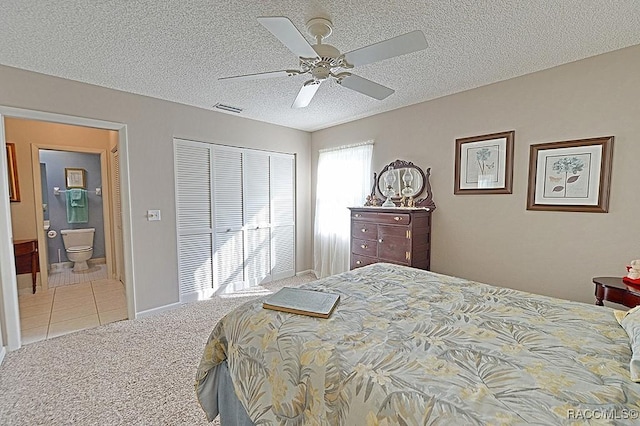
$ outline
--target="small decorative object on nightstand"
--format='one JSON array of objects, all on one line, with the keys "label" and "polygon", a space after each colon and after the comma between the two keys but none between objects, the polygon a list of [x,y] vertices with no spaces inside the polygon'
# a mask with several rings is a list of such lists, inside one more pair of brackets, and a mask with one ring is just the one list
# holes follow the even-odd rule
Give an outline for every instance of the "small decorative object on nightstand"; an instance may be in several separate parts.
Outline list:
[{"label": "small decorative object on nightstand", "polygon": [[603,301],[608,301],[624,305],[630,308],[640,305],[640,287],[637,287],[625,284],[622,278],[616,277],[594,277],[593,281],[595,285],[595,289],[596,305],[603,306]]},{"label": "small decorative object on nightstand", "polygon": [[627,276],[623,277],[623,281],[627,284],[638,287],[640,288],[640,260],[632,260],[629,265],[626,266],[628,272]]}]

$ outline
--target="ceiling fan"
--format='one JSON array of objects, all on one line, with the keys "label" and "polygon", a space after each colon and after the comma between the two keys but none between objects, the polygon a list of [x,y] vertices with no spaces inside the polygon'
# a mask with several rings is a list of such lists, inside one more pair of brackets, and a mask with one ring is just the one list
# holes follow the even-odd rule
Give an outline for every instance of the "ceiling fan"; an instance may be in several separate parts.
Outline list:
[{"label": "ceiling fan", "polygon": [[394,93],[394,90],[351,73],[352,68],[425,49],[427,44],[424,34],[418,30],[414,31],[342,54],[335,47],[322,42],[333,33],[333,26],[330,20],[323,18],[313,18],[307,22],[306,27],[309,34],[317,41],[313,47],[287,17],[258,17],[258,21],[299,58],[299,69],[292,69],[220,78],[218,80],[251,80],[307,74],[312,78],[304,83],[291,108],[302,108],[308,105],[322,83],[331,77],[342,86],[379,100],[382,100]]}]

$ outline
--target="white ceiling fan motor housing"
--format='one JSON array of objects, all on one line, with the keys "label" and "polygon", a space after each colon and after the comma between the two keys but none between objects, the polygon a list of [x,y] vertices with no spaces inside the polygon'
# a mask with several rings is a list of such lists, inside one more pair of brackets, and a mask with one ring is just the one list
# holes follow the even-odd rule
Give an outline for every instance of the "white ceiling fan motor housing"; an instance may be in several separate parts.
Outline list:
[{"label": "white ceiling fan motor housing", "polygon": [[341,66],[337,61],[341,54],[339,50],[333,46],[328,44],[322,44],[323,40],[330,36],[333,30],[331,21],[325,18],[313,18],[307,22],[306,27],[309,35],[315,39],[317,44],[311,46],[320,59],[307,63],[309,67],[314,80],[319,81],[325,80],[331,76],[332,71]]}]

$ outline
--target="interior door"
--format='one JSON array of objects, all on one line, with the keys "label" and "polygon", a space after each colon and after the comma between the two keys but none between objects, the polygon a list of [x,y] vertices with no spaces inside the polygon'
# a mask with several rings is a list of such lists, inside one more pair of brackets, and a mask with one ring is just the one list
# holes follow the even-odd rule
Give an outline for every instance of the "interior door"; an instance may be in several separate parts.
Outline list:
[{"label": "interior door", "polygon": [[269,154],[261,151],[243,151],[244,213],[245,247],[244,259],[245,265],[245,279],[248,286],[256,285],[271,280],[270,217],[270,181],[269,177],[270,171]]},{"label": "interior door", "polygon": [[187,141],[175,141],[175,165],[178,247],[178,268],[180,297],[181,301],[187,301],[196,297],[200,298],[209,297],[213,292],[212,284],[213,264],[213,250],[211,157],[210,148],[205,145]]},{"label": "interior door", "polygon": [[214,145],[212,149],[213,155],[213,203],[215,232],[214,237],[214,290],[229,293],[242,288],[244,284],[244,252],[243,209],[243,157],[240,149]]},{"label": "interior door", "polygon": [[122,213],[121,202],[119,152],[117,146],[111,153],[111,170],[113,194],[113,216],[114,228],[113,232],[114,236],[115,268],[115,278],[124,283],[124,265],[123,242]]},{"label": "interior door", "polygon": [[295,256],[296,252],[295,235],[295,157],[289,154],[283,155],[273,153],[270,157],[270,174],[271,238],[271,273],[274,280],[295,276]]}]

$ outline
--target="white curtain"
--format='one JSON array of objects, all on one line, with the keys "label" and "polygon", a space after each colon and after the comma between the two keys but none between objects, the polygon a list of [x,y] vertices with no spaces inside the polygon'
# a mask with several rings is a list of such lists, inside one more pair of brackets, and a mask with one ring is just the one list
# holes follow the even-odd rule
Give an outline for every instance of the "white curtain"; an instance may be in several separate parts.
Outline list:
[{"label": "white curtain", "polygon": [[369,141],[361,144],[320,151],[318,163],[315,216],[314,231],[314,265],[316,274],[320,277],[324,277],[349,270],[350,244],[350,211],[347,207],[362,206],[370,190],[372,176],[371,171],[371,162],[373,147],[373,142]]}]

